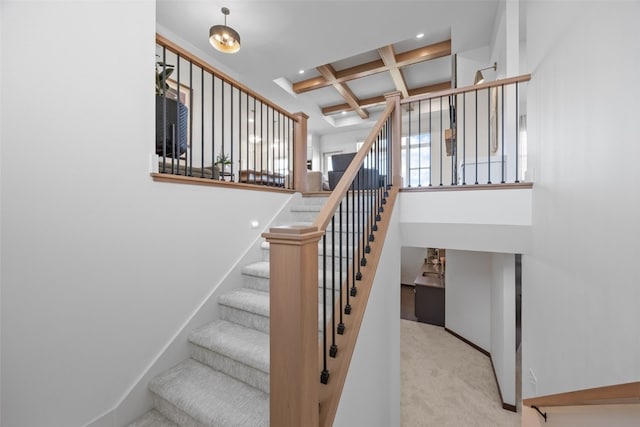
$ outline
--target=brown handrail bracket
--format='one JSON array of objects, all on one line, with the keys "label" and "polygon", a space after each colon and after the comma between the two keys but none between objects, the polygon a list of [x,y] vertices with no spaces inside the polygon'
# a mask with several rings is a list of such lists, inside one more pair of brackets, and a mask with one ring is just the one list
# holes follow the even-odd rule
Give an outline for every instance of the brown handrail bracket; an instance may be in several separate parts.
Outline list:
[{"label": "brown handrail bracket", "polygon": [[538,406],[532,405],[531,408],[535,410],[542,416],[545,421],[545,424],[547,421],[547,414],[546,412],[542,412]]}]

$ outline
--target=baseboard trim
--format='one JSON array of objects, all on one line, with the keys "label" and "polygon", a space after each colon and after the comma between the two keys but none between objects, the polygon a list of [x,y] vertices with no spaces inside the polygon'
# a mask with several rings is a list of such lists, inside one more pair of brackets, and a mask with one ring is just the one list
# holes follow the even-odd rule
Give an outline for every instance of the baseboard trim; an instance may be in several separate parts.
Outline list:
[{"label": "baseboard trim", "polygon": [[445,327],[445,331],[457,338],[465,343],[488,357],[490,361],[494,377],[495,382],[498,390],[500,400],[503,409],[508,410],[512,412],[517,412],[517,407],[511,404],[505,403],[502,394],[499,382],[497,376],[494,364],[490,353],[472,342],[453,331]]},{"label": "baseboard trim", "polygon": [[504,401],[499,382],[497,376],[494,364],[492,359],[491,356],[489,356],[493,373],[494,377],[497,387],[500,399],[502,403],[502,408],[509,411],[518,413],[517,412],[517,408],[515,405],[509,404]]},{"label": "baseboard trim", "polygon": [[489,357],[491,357],[490,353],[484,349],[472,342],[462,336],[451,330],[445,327],[445,331],[477,350],[483,354]]}]

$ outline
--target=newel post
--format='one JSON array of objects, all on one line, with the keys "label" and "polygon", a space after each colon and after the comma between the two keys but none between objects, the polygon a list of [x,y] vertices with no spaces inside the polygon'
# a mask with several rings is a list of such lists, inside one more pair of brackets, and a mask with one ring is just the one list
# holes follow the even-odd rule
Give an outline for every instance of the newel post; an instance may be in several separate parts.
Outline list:
[{"label": "newel post", "polygon": [[270,244],[270,425],[280,427],[318,426],[319,421],[319,388],[320,374],[318,346],[318,243],[323,233],[310,226],[273,227],[263,235]]},{"label": "newel post", "polygon": [[402,115],[400,105],[401,92],[397,91],[385,95],[386,101],[395,103],[395,107],[392,116],[392,139],[391,143],[392,155],[392,185],[396,187],[402,187],[401,162],[401,121]]},{"label": "newel post", "polygon": [[294,188],[296,191],[303,192],[307,191],[307,121],[309,117],[304,112],[299,112],[292,115],[296,119],[294,131],[294,158],[293,162]]}]

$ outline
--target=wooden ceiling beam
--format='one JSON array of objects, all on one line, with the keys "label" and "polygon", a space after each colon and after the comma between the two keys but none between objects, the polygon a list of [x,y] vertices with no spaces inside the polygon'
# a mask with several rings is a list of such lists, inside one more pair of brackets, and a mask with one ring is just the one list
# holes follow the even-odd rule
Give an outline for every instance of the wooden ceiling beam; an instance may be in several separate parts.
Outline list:
[{"label": "wooden ceiling beam", "polygon": [[354,94],[345,83],[337,81],[333,67],[329,64],[328,64],[317,67],[318,72],[329,82],[331,83],[341,96],[345,99],[347,103],[362,119],[366,119],[369,117],[369,113],[365,109],[360,106],[360,102]]},{"label": "wooden ceiling beam", "polygon": [[[408,90],[409,96],[412,96],[449,89],[451,88],[451,82],[449,81],[442,82],[417,88]],[[359,105],[363,108],[368,108],[384,104],[386,101],[384,95],[381,95],[359,100]],[[348,103],[344,103],[340,104],[332,105],[321,108],[324,115],[340,113],[343,111],[351,111],[353,110]]]},{"label": "wooden ceiling beam", "polygon": [[[322,112],[324,115],[328,115],[336,113],[340,113],[343,111],[351,111],[353,110],[348,103],[339,104],[325,107],[322,108]],[[371,107],[384,104],[386,100],[384,96],[376,96],[371,98],[361,99],[360,102],[360,106],[364,108]]]},{"label": "wooden ceiling beam", "polygon": [[450,55],[451,53],[451,40],[447,40],[442,42],[437,43],[405,52],[396,55],[395,60],[398,67],[402,67]]},{"label": "wooden ceiling beam", "polygon": [[[395,55],[395,62],[397,67],[404,67],[429,60],[451,55],[451,39],[445,41],[433,44]],[[382,72],[388,71],[392,68],[388,66],[380,59],[337,71],[334,70],[334,76],[338,82],[346,82],[355,79],[365,77]],[[295,93],[302,93],[333,85],[328,81],[324,77],[320,76],[297,82],[292,84],[292,88]]]},{"label": "wooden ceiling beam", "polygon": [[389,68],[389,72],[394,83],[396,90],[400,91],[403,99],[409,97],[407,85],[401,70],[397,65],[395,60],[396,56],[395,51],[392,45],[388,45],[378,49],[378,51],[385,65],[385,66]]},{"label": "wooden ceiling beam", "polygon": [[420,95],[427,93],[436,92],[444,90],[451,89],[451,80],[442,82],[417,88],[409,90],[409,96],[413,96]]}]

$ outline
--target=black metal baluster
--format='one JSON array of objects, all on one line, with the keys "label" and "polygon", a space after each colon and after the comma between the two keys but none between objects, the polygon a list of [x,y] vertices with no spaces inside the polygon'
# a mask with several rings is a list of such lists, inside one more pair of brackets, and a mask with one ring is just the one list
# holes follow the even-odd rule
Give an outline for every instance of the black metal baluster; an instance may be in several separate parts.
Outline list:
[{"label": "black metal baluster", "polygon": [[432,148],[433,131],[432,128],[432,98],[429,98],[429,187],[433,186],[432,185],[432,156],[433,151]]},{"label": "black metal baluster", "polygon": [[326,246],[326,233],[323,238],[323,258],[322,262],[323,280],[323,301],[319,308],[322,310],[323,326],[323,369],[321,373],[321,383],[326,384],[328,383],[329,376],[329,372],[327,368],[327,333],[326,329],[327,325],[326,316],[326,290],[327,286],[326,279]]},{"label": "black metal baluster", "polygon": [[443,108],[443,99],[441,95],[439,101],[440,109],[440,128],[439,126],[440,146],[439,166],[440,184],[438,185],[443,186],[442,178],[443,180],[443,154],[447,154],[443,152],[443,112],[442,114]]},{"label": "black metal baluster", "polygon": [[[336,241],[335,234],[335,212],[331,219],[332,235],[332,240],[331,245],[332,249],[331,256],[331,265],[332,269],[331,274],[331,311],[332,323],[331,327],[332,333],[332,343],[330,349],[330,357],[335,358],[337,354],[338,348],[336,344],[336,327],[335,304],[335,267],[336,249],[335,245]],[[325,273],[326,276],[326,270]]]},{"label": "black metal baluster", "polygon": [[[344,312],[347,316],[351,311],[349,287],[350,282],[353,286],[355,283],[355,268],[356,270],[355,262],[356,258],[355,239],[355,230],[352,231],[351,240],[352,245],[350,250],[352,255],[351,258],[351,275],[349,275],[349,268],[347,269],[346,296],[346,304],[344,308]],[[346,221],[346,239],[348,245],[350,233],[349,233],[350,229],[353,229],[353,223],[355,222],[354,211],[354,197],[353,184],[352,184],[346,195],[347,204]],[[349,200],[349,194],[351,194],[352,203],[350,209]],[[351,217],[349,216],[351,211]]]},{"label": "black metal baluster", "polygon": [[501,87],[501,183],[504,184],[505,182],[505,168],[504,159],[505,143],[504,136],[505,138],[504,121],[504,83]]},{"label": "black metal baluster", "polygon": [[[166,172],[166,158],[167,132],[167,122],[166,99],[166,91],[164,85],[161,89],[162,93],[162,131],[162,163],[161,172],[164,173]],[[162,48],[162,60],[163,64],[166,64],[166,48],[164,45]],[[166,69],[167,68],[163,69],[163,74]]]},{"label": "black metal baluster", "polygon": [[265,124],[264,113],[264,103],[262,100],[260,103],[261,106],[260,111],[260,118],[261,122],[260,127],[260,168],[259,172],[260,176],[260,184],[265,185],[265,177],[263,173],[264,169],[263,161],[264,159],[264,128]]},{"label": "black metal baluster", "polygon": [[[205,99],[204,92],[204,69],[200,67],[201,71],[201,77],[200,81],[201,85],[201,106],[200,104],[201,112],[201,152],[200,156],[201,162],[200,161],[201,178],[204,178],[204,97]],[[213,172],[212,175],[213,177]]]},{"label": "black metal baluster", "polygon": [[[173,174],[180,174],[179,169],[180,160],[179,160],[181,136],[180,105],[180,86],[181,78],[180,55],[176,53],[177,59],[176,67],[177,75],[176,100],[176,118],[175,116],[176,129],[173,133],[173,139],[171,147],[172,154],[171,158],[172,158],[171,166]],[[186,167],[185,172],[186,174]]]},{"label": "black metal baluster", "polygon": [[[455,163],[457,156],[457,116],[456,104],[454,101],[456,95],[450,95],[449,98],[450,125],[451,133],[450,147],[451,157],[451,185],[456,185],[457,181],[456,176],[456,172]],[[446,138],[445,140],[445,146],[446,144]]]},{"label": "black metal baluster", "polygon": [[411,135],[412,137],[411,128],[412,123],[411,119],[412,105],[410,102],[407,109],[408,113],[408,130],[407,143],[406,145],[408,154],[407,165],[408,184],[407,187],[411,187],[411,174],[413,163],[413,159],[411,155]]},{"label": "black metal baluster", "polygon": [[253,125],[253,154],[254,152],[253,159],[253,167],[251,175],[253,176],[253,184],[257,183],[256,182],[256,178],[257,172],[256,173],[257,160],[256,147],[257,147],[256,120],[257,116],[256,114],[257,102],[255,97],[253,98],[254,102],[254,106],[253,113],[254,118]]},{"label": "black metal baluster", "polygon": [[233,169],[234,159],[234,149],[233,151],[234,143],[234,87],[231,83],[230,88],[230,162],[231,160],[230,169],[230,174],[229,181],[233,182],[234,172],[233,174],[234,168]]},{"label": "black metal baluster", "polygon": [[[269,162],[270,158],[269,154],[270,143],[273,144],[273,139],[270,140],[270,124],[272,132],[274,127],[275,127],[272,122],[274,119],[273,117],[269,121],[269,111],[272,109],[267,105],[266,118],[266,138],[267,142],[266,149],[266,163],[267,177],[269,185],[272,185],[269,181],[269,176],[270,167]],[[273,116],[273,112],[272,115]]]},{"label": "black metal baluster", "polygon": [[[226,159],[225,154],[225,81],[221,79],[221,159]],[[221,162],[220,167],[221,171],[220,172],[221,180],[225,182],[225,164]]]},{"label": "black metal baluster", "polygon": [[467,166],[466,161],[466,91],[463,95],[463,151],[462,166],[463,164],[462,172],[463,174],[462,185],[466,185],[466,170]]},{"label": "black metal baluster", "polygon": [[487,160],[487,170],[488,174],[487,179],[487,184],[491,184],[491,166],[490,168],[491,160],[491,112],[490,114],[491,108],[491,88],[487,88],[487,120],[488,118],[487,127],[487,150],[488,148],[487,155],[488,153]]},{"label": "black metal baluster", "polygon": [[[343,223],[344,219],[343,206],[343,202],[341,202],[339,206],[339,216],[340,220],[339,225],[339,317],[339,322],[337,330],[338,334],[342,335],[344,333],[345,327],[343,320],[343,300],[343,263],[345,266],[348,259],[348,250],[345,258],[343,261]],[[348,277],[346,284],[348,290]],[[347,197],[347,206],[348,204],[348,195]],[[348,214],[348,205],[347,207],[347,216]],[[348,299],[348,292],[347,297]]]},{"label": "black metal baluster", "polygon": [[[247,116],[246,125],[246,168],[245,166],[246,173],[249,174],[250,164],[250,159],[249,161],[250,153],[250,103],[249,92],[246,95],[246,112]],[[245,178],[246,182],[249,180],[248,174]],[[239,181],[242,182],[242,177],[240,177]],[[242,171],[242,164],[241,169]]]},{"label": "black metal baluster", "polygon": [[[356,196],[357,202],[357,228],[353,231],[357,230],[357,237],[359,242],[358,247],[358,270],[356,276],[356,280],[361,280],[362,278],[361,266],[366,265],[366,261],[364,258],[364,245],[363,226],[361,222],[362,215],[361,200],[361,195],[362,191],[360,182],[361,178],[360,179],[361,174],[358,172],[356,179],[357,183],[357,192]],[[356,296],[353,293],[353,288],[352,291],[352,296]],[[362,236],[362,242],[360,242]]]},{"label": "black metal baluster", "polygon": [[[243,118],[242,111],[242,99],[243,91],[238,87],[238,167],[237,171],[238,179],[232,179],[236,182],[240,182],[240,172],[242,168],[242,116]],[[233,174],[233,167],[232,172]]]},{"label": "black metal baluster", "polygon": [[519,157],[519,96],[518,92],[519,86],[519,82],[515,82],[515,113],[516,111],[515,120],[516,141],[515,148],[515,183],[519,183],[518,163]]},{"label": "black metal baluster", "polygon": [[421,107],[422,101],[418,101],[418,186],[421,187],[421,173],[422,169],[421,160],[422,136],[421,119]]},{"label": "black metal baluster", "polygon": [[[211,73],[211,89],[212,109],[211,132],[211,156],[212,168],[216,168],[215,151],[215,122],[216,124],[215,115],[215,75]],[[217,177],[220,179],[220,176]],[[212,175],[213,177],[213,172]]]},{"label": "black metal baluster", "polygon": [[[288,153],[287,158],[287,172],[292,171],[292,160],[295,154],[295,144],[293,144],[293,139],[294,127],[292,119],[289,117],[287,117],[287,121],[288,125],[287,128],[288,132],[287,141],[287,149]],[[292,179],[293,178],[291,173],[287,173],[287,177],[288,184],[286,188],[293,188]]]},{"label": "black metal baluster", "polygon": [[478,182],[478,91],[476,88],[475,93],[475,138],[476,136],[475,145],[475,183],[477,186]]},{"label": "black metal baluster", "polygon": [[[188,175],[192,177],[193,165],[193,149],[188,145],[188,156],[189,162],[188,169]],[[193,63],[189,61],[189,78],[190,86],[192,87],[194,86],[193,79]],[[193,144],[193,130],[192,126],[188,126],[188,140],[189,144]],[[193,100],[190,96],[188,110],[190,113],[193,109]],[[187,167],[184,168],[187,169]]]}]

